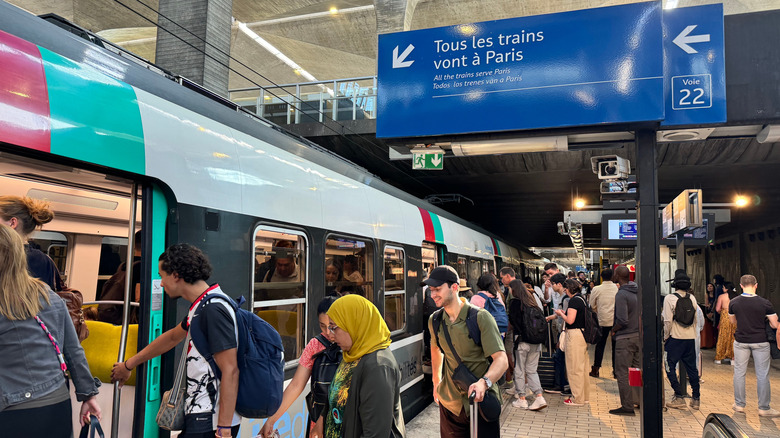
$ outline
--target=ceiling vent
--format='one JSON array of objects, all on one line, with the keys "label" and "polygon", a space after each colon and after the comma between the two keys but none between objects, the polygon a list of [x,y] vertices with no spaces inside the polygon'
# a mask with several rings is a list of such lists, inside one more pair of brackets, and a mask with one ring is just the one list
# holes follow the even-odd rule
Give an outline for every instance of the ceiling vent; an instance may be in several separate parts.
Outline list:
[{"label": "ceiling vent", "polygon": [[700,140],[706,139],[714,130],[714,128],[696,128],[694,129],[671,130],[659,131],[657,133],[657,141],[662,142],[680,142]]}]

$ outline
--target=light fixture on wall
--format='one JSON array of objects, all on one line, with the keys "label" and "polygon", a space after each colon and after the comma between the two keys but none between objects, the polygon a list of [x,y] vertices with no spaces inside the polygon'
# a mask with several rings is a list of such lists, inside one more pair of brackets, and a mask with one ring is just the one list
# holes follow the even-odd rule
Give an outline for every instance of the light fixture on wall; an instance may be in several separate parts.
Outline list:
[{"label": "light fixture on wall", "polygon": [[459,156],[491,155],[517,153],[560,151],[568,151],[568,138],[565,136],[550,136],[548,137],[514,138],[509,139],[483,140],[456,142],[451,143],[451,148],[454,155]]}]

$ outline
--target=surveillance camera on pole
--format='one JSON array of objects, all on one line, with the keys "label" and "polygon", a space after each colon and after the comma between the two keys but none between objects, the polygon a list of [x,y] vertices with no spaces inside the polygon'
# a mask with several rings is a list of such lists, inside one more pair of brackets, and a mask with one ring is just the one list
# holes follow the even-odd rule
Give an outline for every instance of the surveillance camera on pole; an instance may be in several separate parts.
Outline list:
[{"label": "surveillance camera on pole", "polygon": [[599,156],[591,158],[592,169],[593,173],[597,175],[600,180],[626,180],[630,174],[630,163],[627,159],[614,155],[607,155],[605,156]]}]

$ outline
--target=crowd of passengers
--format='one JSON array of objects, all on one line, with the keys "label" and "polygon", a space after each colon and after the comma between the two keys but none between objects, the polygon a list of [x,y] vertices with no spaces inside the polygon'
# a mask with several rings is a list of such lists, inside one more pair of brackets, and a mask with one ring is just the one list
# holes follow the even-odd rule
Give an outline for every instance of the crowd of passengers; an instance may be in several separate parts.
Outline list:
[{"label": "crowd of passengers", "polygon": [[[602,270],[598,286],[583,273],[563,275],[553,263],[547,265],[540,286],[533,285],[530,278],[517,279],[514,269],[504,266],[497,276],[483,272],[473,292],[452,266],[436,266],[423,280],[433,376],[433,398],[439,407],[441,436],[465,438],[470,435],[470,398],[478,404],[477,424],[480,438],[500,436],[501,388],[515,397],[513,408],[539,411],[547,407],[543,392],[564,394],[563,405],[577,407],[590,403],[590,378],[617,378],[621,406],[609,411],[615,415],[634,415],[640,399],[628,382],[629,368],[640,367],[638,288],[625,266]],[[45,202],[3,195],[0,199],[0,415],[0,430],[9,437],[68,437],[72,434],[70,393],[66,382],[71,382],[81,406],[79,416],[82,426],[103,414],[95,398],[101,383],[90,374],[75,322],[56,290],[63,288],[56,268],[50,258],[26,243],[32,231],[54,218]],[[281,406],[262,426],[260,436],[273,437],[277,422],[309,383],[307,437],[330,438],[371,436],[404,437],[405,431],[400,392],[401,374],[390,348],[390,330],[375,305],[355,291],[364,281],[355,268],[356,260],[347,255],[340,264],[332,258],[326,269],[328,294],[317,306],[320,333],[305,346],[292,381],[283,392]],[[717,363],[731,362],[734,367],[734,412],[746,412],[745,375],[752,354],[758,383],[758,416],[780,417],[770,406],[769,366],[773,344],[776,351],[778,318],[769,300],[758,296],[756,277],[743,274],[737,288],[717,275],[702,307],[691,292],[691,282],[684,270],[678,270],[672,282],[673,292],[664,298],[662,317],[667,378],[675,394],[666,407],[700,409],[701,333],[708,320],[718,321]],[[170,350],[187,338],[193,321],[198,321],[219,371],[218,376],[192,342],[186,350],[186,385],[181,438],[237,436],[241,419],[235,412],[238,383],[236,314],[226,306],[210,306],[209,294],[223,294],[218,284],[207,283],[213,271],[207,256],[197,247],[184,243],[170,246],[158,259],[164,293],[191,303],[187,317],[136,354],[112,366],[111,379],[123,385],[136,367]],[[292,255],[277,250],[273,263],[257,266],[255,274],[264,281],[292,281],[299,272]],[[538,366],[543,349],[553,356],[552,386],[542,388]],[[677,375],[678,365],[686,370],[693,391],[690,405],[686,404]],[[612,345],[612,372],[602,376],[602,361],[608,337]],[[595,360],[589,372],[589,343],[595,344]],[[293,242],[276,241],[274,247],[294,250]]]},{"label": "crowd of passengers", "polygon": [[[563,274],[553,262],[544,267],[541,284],[535,286],[529,276],[520,281],[511,267],[503,267],[497,277],[487,272],[480,277],[473,292],[451,267],[436,267],[427,281],[426,301],[429,315],[430,348],[434,385],[434,397],[439,405],[441,436],[469,437],[468,395],[477,391],[477,398],[494,410],[492,418],[483,410],[478,419],[480,437],[499,436],[498,404],[491,401],[489,394],[500,400],[497,382],[503,383],[502,389],[515,398],[513,408],[540,411],[548,406],[543,393],[564,395],[563,405],[577,407],[590,404],[590,378],[613,378],[617,380],[621,406],[610,410],[609,414],[634,416],[640,405],[639,388],[629,386],[629,368],[641,368],[641,354],[638,288],[626,266],[602,270],[598,286],[584,272]],[[745,379],[749,358],[753,356],[757,381],[759,417],[779,417],[780,412],[770,407],[769,367],[772,357],[780,358],[777,316],[770,301],[756,294],[758,285],[754,275],[742,275],[738,288],[718,274],[707,288],[707,302],[700,305],[691,291],[691,281],[684,270],[678,270],[670,281],[673,292],[664,297],[662,316],[666,375],[674,394],[664,407],[696,410],[700,409],[701,338],[713,332],[702,331],[707,325],[714,326],[717,340],[716,363],[733,363],[734,412],[744,413],[746,405]],[[685,368],[692,390],[691,402],[687,404],[677,374],[680,368]],[[476,314],[482,343],[476,341],[468,320],[473,307],[487,310]],[[606,373],[601,369],[608,339],[612,347],[612,371]],[[539,365],[543,350],[549,353],[543,360],[554,365],[545,369],[547,386],[541,387]],[[465,365],[475,383],[463,382],[458,368]],[[589,347],[594,344],[594,361],[589,371]],[[547,322],[549,331],[535,329]]]}]

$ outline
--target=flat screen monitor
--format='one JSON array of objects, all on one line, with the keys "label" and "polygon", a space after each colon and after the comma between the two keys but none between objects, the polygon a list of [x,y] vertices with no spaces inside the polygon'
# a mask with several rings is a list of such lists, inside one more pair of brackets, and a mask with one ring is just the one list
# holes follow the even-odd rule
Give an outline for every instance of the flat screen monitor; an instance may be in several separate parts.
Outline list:
[{"label": "flat screen monitor", "polygon": [[637,222],[635,214],[616,214],[608,215],[606,214],[602,216],[602,245],[605,246],[617,247],[636,246],[637,236]]},{"label": "flat screen monitor", "polygon": [[[638,230],[636,216],[633,214],[604,214],[602,217],[602,236],[601,240],[602,246],[609,247],[629,247],[636,246]],[[705,247],[714,237],[715,219],[713,213],[703,214],[703,226],[687,231],[684,235],[685,243],[687,247]],[[676,239],[674,238],[661,239],[661,245],[673,246],[677,245]]]}]

